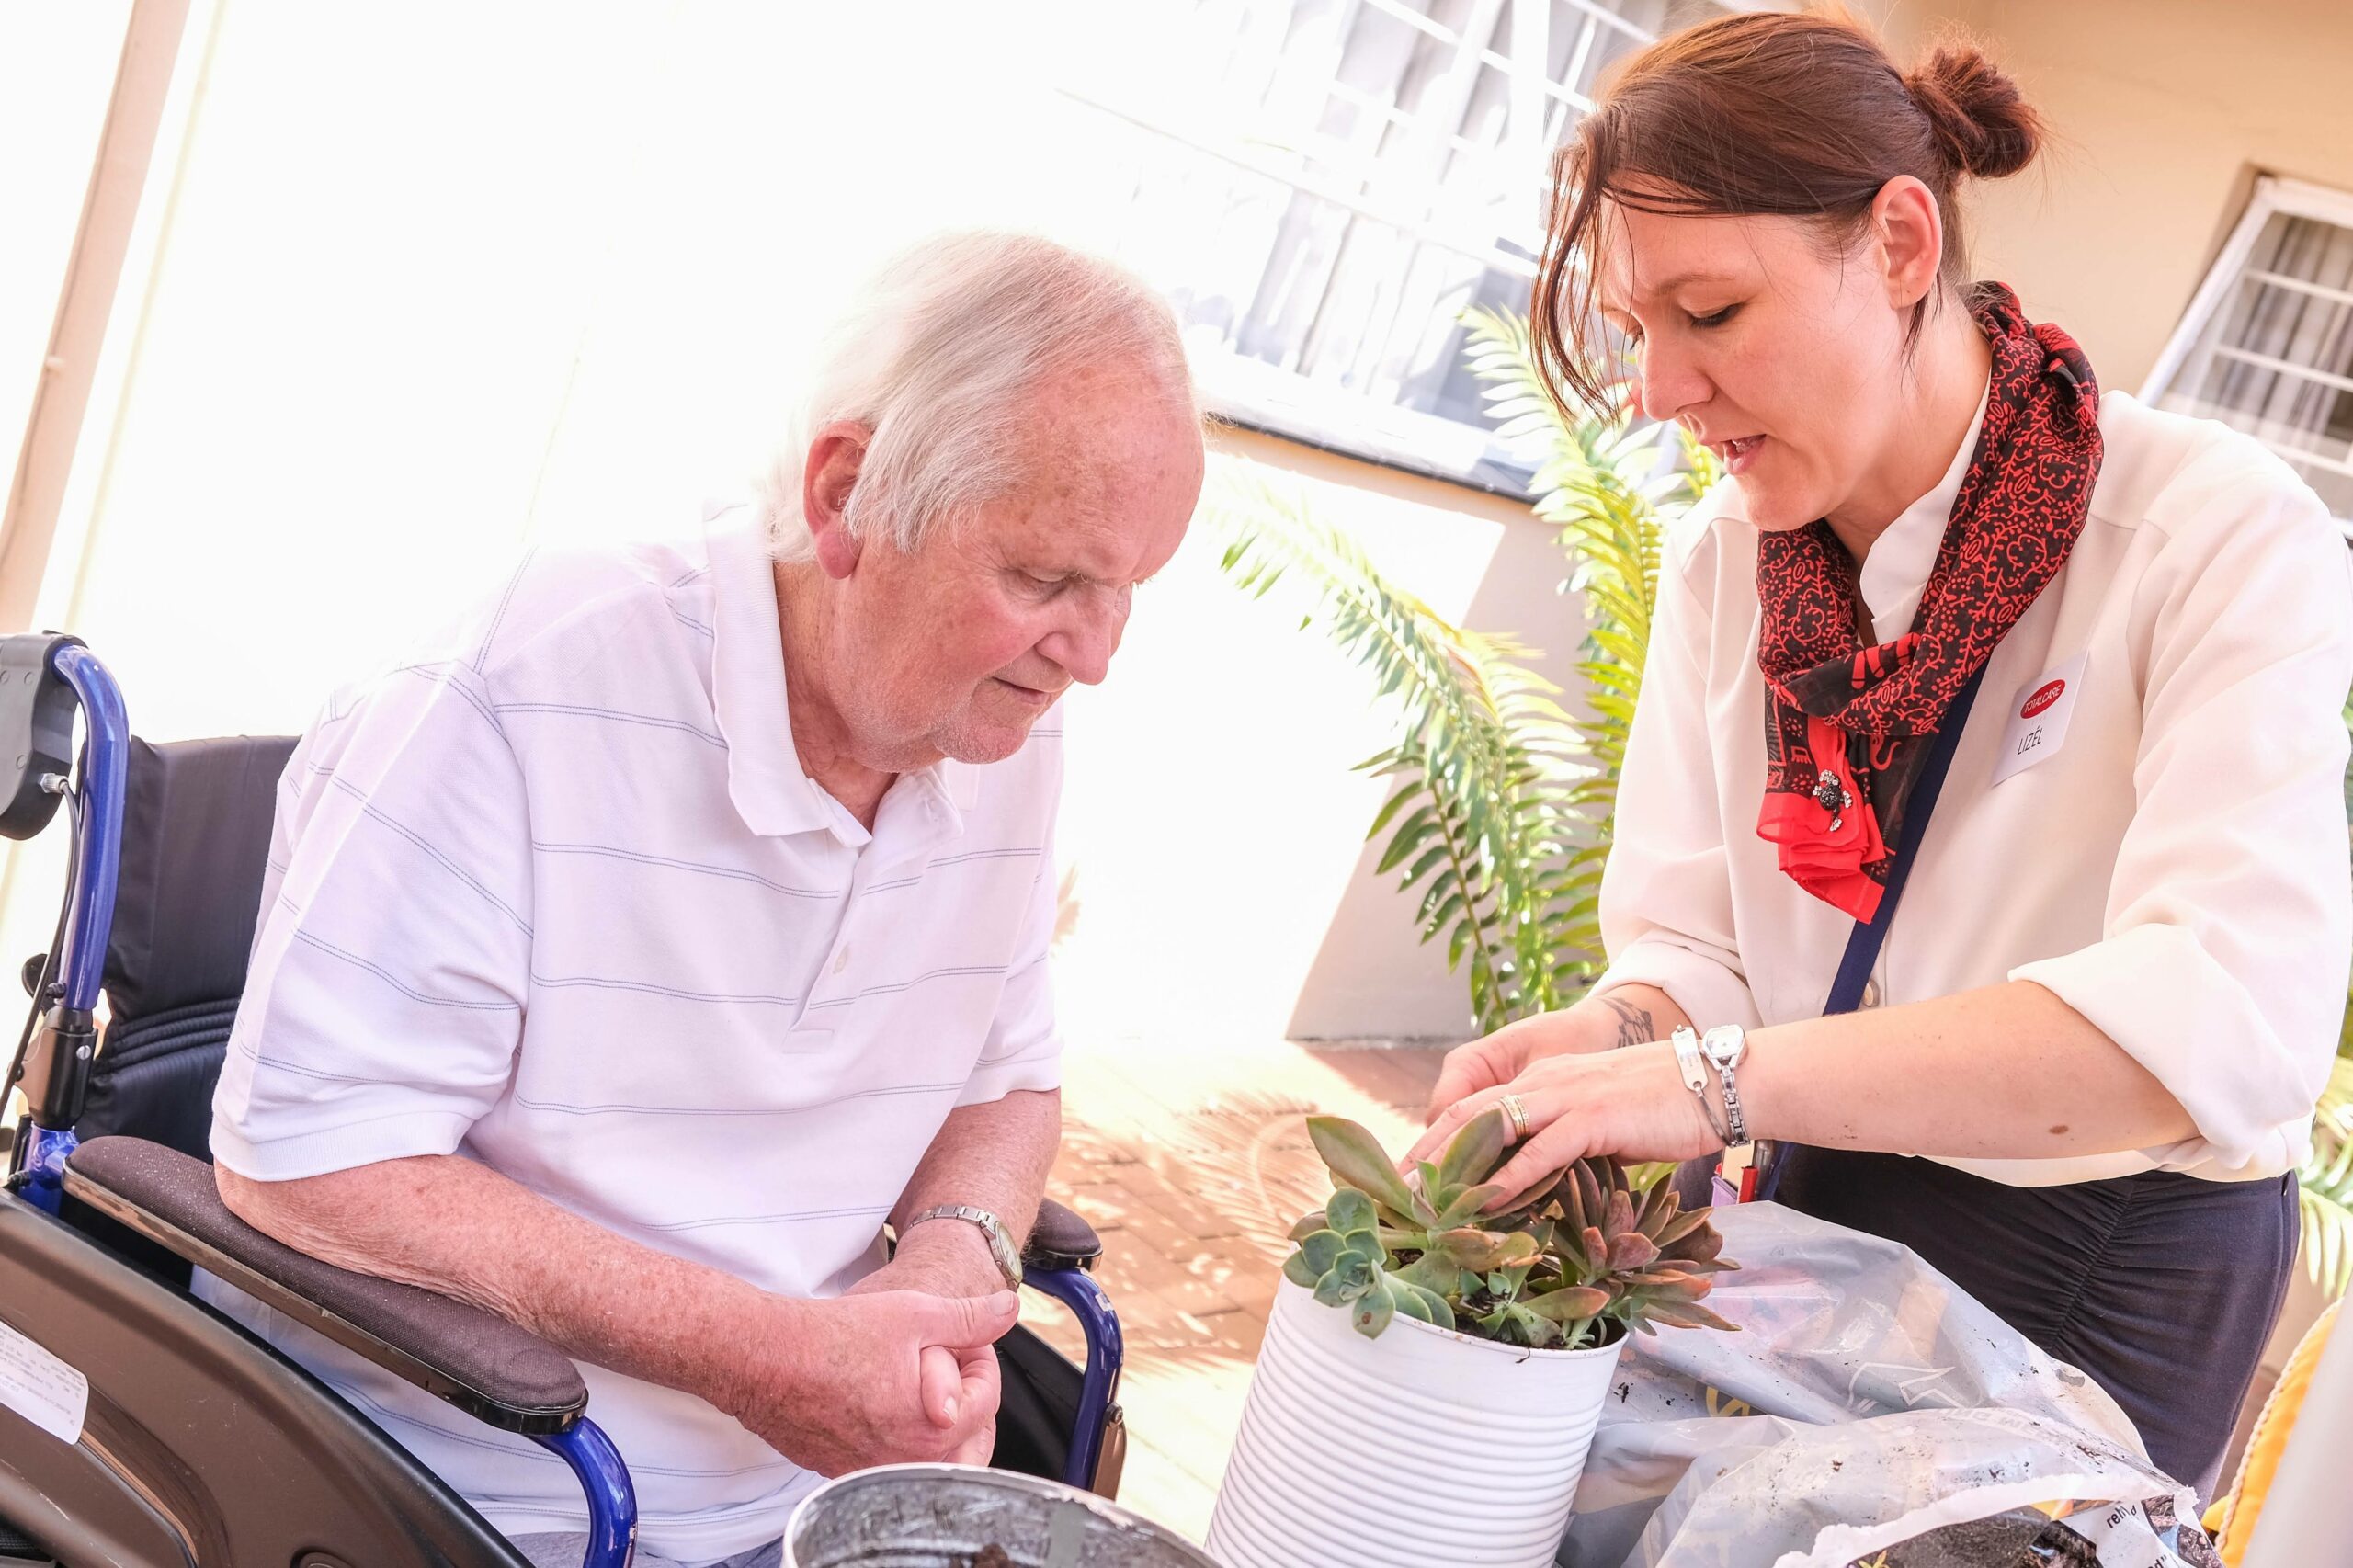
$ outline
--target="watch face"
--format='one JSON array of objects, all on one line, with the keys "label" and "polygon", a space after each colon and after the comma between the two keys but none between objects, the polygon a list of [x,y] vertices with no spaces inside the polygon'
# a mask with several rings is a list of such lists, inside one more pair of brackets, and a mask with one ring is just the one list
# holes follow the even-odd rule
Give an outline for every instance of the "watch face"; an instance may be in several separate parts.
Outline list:
[{"label": "watch face", "polygon": [[1011,1286],[1017,1288],[1024,1275],[1019,1251],[1013,1245],[1010,1234],[1000,1221],[992,1216],[979,1221],[987,1240],[994,1260]]}]

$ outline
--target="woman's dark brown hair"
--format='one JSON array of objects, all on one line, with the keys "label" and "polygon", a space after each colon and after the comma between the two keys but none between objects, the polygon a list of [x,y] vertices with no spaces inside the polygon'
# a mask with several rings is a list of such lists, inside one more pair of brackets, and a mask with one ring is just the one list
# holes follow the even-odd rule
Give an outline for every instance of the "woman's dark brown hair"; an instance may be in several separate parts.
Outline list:
[{"label": "woman's dark brown hair", "polygon": [[1931,304],[1964,284],[1965,253],[1953,197],[1961,176],[2002,177],[2029,165],[2042,140],[2042,123],[2009,78],[1970,44],[1945,43],[1911,73],[1899,72],[1870,28],[1841,11],[1736,14],[1665,38],[1631,58],[1553,159],[1551,223],[1532,300],[1531,326],[1538,369],[1565,412],[1570,395],[1598,411],[1608,407],[1609,369],[1593,339],[1593,266],[1609,204],[1662,213],[1781,215],[1819,222],[1833,244],[1849,244],[1864,227],[1873,200],[1890,179],[1909,174],[1935,193],[1944,218],[1943,286],[1916,306],[1910,329],[1915,337]]}]

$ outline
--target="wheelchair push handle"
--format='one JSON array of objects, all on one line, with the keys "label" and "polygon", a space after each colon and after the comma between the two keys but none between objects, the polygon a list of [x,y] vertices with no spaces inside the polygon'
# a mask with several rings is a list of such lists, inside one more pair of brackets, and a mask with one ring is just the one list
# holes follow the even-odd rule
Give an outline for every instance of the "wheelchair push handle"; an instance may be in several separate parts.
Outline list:
[{"label": "wheelchair push handle", "polygon": [[54,816],[72,771],[72,744],[79,698],[56,667],[56,655],[66,648],[82,646],[78,639],[62,634],[24,634],[0,639],[0,756],[12,760],[15,778],[5,806],[0,806],[0,836],[20,841],[38,835]]},{"label": "wheelchair push handle", "polygon": [[[0,835],[22,841],[39,835],[70,799],[74,838],[69,892],[55,939],[33,980],[33,1013],[10,1068],[7,1086],[22,1088],[29,1108],[11,1153],[9,1184],[50,1213],[58,1211],[64,1163],[86,1097],[97,1040],[96,1017],[117,892],[130,736],[123,699],[112,677],[78,638],[58,633],[29,633],[0,638]],[[79,768],[71,760],[76,712],[85,731]]]}]

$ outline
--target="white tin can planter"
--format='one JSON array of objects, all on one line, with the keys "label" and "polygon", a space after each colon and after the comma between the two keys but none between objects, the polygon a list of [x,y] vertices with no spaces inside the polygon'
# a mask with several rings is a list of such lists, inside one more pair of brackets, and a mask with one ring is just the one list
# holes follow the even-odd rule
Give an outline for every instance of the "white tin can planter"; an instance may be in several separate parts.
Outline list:
[{"label": "white tin can planter", "polygon": [[1286,1279],[1279,1288],[1205,1544],[1223,1568],[1427,1568],[1437,1562],[1494,1568],[1550,1568],[1567,1523],[1576,1485],[1623,1343],[1585,1351],[1529,1351],[1441,1329],[1399,1315],[1373,1340],[1355,1333],[1347,1312],[1318,1305],[1310,1291]]}]

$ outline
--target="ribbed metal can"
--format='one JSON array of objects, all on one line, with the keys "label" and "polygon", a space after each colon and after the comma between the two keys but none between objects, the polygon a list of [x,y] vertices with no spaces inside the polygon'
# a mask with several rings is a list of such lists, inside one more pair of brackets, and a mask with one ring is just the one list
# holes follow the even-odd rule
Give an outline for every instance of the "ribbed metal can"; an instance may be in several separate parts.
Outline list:
[{"label": "ribbed metal can", "polygon": [[879,1467],[834,1479],[809,1494],[791,1517],[784,1540],[783,1568],[971,1568],[994,1545],[1013,1568],[1220,1568],[1214,1561],[1183,1538],[1089,1493],[1036,1477],[972,1466],[907,1464]]},{"label": "ribbed metal can", "polygon": [[1622,1342],[1590,1351],[1534,1351],[1486,1341],[1399,1316],[1377,1339],[1356,1334],[1347,1312],[1317,1304],[1311,1292],[1287,1280],[1279,1288],[1207,1539],[1210,1553],[1227,1568],[1299,1568],[1344,1562],[1354,1568],[1425,1568],[1439,1563],[1496,1568],[1545,1568],[1553,1562]]}]

